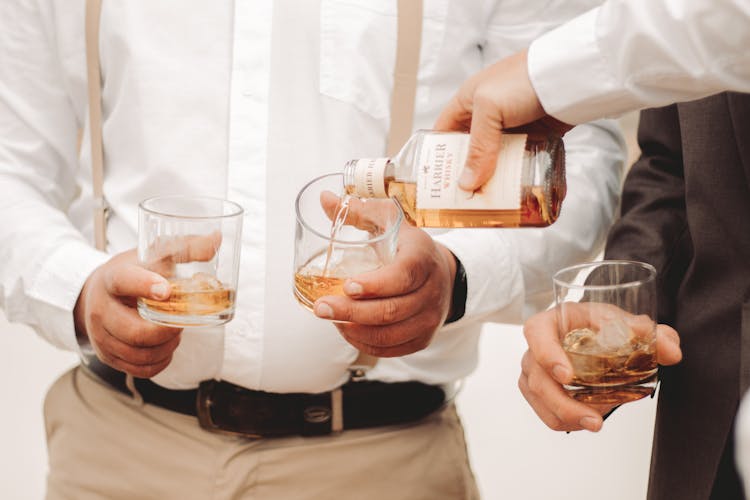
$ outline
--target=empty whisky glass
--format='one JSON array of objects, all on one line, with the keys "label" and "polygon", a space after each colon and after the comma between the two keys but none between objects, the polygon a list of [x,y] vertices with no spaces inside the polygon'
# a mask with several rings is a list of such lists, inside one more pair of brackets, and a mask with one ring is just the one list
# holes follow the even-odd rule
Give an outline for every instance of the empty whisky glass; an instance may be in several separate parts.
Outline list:
[{"label": "empty whisky glass", "polygon": [[316,299],[328,295],[344,295],[343,287],[347,279],[359,274],[377,269],[391,262],[396,254],[398,232],[404,215],[394,199],[362,199],[343,194],[343,174],[330,174],[316,178],[303,187],[295,200],[296,222],[294,263],[294,294],[300,304],[311,310]]},{"label": "empty whisky glass", "polygon": [[138,261],[140,265],[163,276],[169,281],[171,290],[169,298],[161,301],[140,297],[137,302],[137,309],[142,317],[156,323],[171,326],[214,326],[228,322],[234,315],[235,301],[238,278],[243,210],[238,204],[226,200],[207,197],[179,196],[163,196],[145,200],[139,204]]},{"label": "empty whisky glass", "polygon": [[657,375],[656,340],[656,270],[649,264],[632,261],[601,261],[568,267],[557,272],[553,279],[560,341],[572,365],[574,374],[572,382],[563,387],[573,398],[586,403],[614,405],[637,400],[653,393],[656,387]]}]

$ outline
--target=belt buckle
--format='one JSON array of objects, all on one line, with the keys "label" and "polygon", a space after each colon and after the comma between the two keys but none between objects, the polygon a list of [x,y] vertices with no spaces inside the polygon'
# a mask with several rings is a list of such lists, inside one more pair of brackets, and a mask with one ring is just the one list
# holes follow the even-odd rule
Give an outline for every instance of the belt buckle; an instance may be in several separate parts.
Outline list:
[{"label": "belt buckle", "polygon": [[263,435],[253,432],[249,432],[235,428],[231,428],[215,421],[212,414],[212,408],[215,404],[214,393],[215,393],[216,381],[211,380],[203,382],[199,385],[196,401],[196,411],[199,424],[203,429],[213,432],[246,438],[247,439],[262,439]]}]

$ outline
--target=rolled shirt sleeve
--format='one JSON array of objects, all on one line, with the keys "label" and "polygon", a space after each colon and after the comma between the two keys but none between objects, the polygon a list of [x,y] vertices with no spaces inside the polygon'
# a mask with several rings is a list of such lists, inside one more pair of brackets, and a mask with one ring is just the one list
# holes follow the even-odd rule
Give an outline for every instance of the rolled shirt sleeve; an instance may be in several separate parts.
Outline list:
[{"label": "rolled shirt sleeve", "polygon": [[54,39],[46,35],[44,16],[37,1],[20,1],[0,3],[0,194],[0,263],[0,304],[10,321],[21,321],[28,324],[53,345],[70,350],[77,350],[72,311],[86,277],[107,259],[107,255],[94,249],[67,217],[66,211],[79,192],[75,179],[78,166],[76,135],[79,126],[70,99],[60,84],[59,62],[55,60]]},{"label": "rolled shirt sleeve", "polygon": [[9,320],[22,320],[31,326],[44,338],[58,348],[77,352],[79,348],[76,338],[73,319],[73,310],[80,292],[87,278],[94,269],[108,260],[109,256],[92,248],[88,243],[73,238],[54,249],[49,249],[50,253],[34,268],[29,268],[15,277],[14,282],[21,285],[5,295],[4,308]]},{"label": "rolled shirt sleeve", "polygon": [[746,0],[609,0],[603,4],[539,37],[530,45],[528,55],[528,71],[533,86],[546,112],[567,123],[578,124],[599,118],[617,116],[623,112],[701,98],[722,91],[750,92],[750,3]]}]

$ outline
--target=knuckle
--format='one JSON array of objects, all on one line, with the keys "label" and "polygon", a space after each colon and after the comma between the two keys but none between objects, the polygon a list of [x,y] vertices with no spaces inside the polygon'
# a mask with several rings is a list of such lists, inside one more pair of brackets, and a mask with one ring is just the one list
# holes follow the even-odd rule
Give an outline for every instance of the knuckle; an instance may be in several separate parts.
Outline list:
[{"label": "knuckle", "polygon": [[523,374],[527,374],[530,373],[531,369],[532,362],[530,353],[527,349],[521,359],[521,369]]},{"label": "knuckle", "polygon": [[473,96],[473,102],[474,108],[486,109],[494,107],[494,90],[490,86],[481,84],[476,86]]},{"label": "knuckle", "polygon": [[536,320],[532,317],[533,318],[529,318],[524,324],[523,327],[523,334],[527,341],[527,343],[532,336],[533,336],[533,332],[535,327]]},{"label": "knuckle", "polygon": [[526,382],[528,387],[529,392],[534,395],[539,396],[543,393],[543,384],[540,378],[533,373],[529,373],[526,378]]},{"label": "knuckle", "polygon": [[549,428],[555,431],[563,431],[568,430],[568,427],[562,422],[558,419],[548,419],[544,422]]},{"label": "knuckle", "polygon": [[517,386],[520,391],[525,398],[526,398],[528,384],[527,386],[526,378],[524,374],[521,374],[518,379],[517,382]]},{"label": "knuckle", "polygon": [[473,106],[474,99],[474,95],[476,88],[468,81],[464,83],[454,96],[451,102],[452,107],[460,109],[462,112],[469,113]]},{"label": "knuckle", "polygon": [[88,315],[88,322],[92,328],[89,329],[93,332],[97,332],[103,324],[104,320],[104,316],[103,311],[100,307],[94,307],[87,311]]},{"label": "knuckle", "polygon": [[114,268],[107,268],[104,272],[103,277],[105,286],[108,292],[113,295],[120,295],[122,292],[122,282],[120,274],[117,267]]}]

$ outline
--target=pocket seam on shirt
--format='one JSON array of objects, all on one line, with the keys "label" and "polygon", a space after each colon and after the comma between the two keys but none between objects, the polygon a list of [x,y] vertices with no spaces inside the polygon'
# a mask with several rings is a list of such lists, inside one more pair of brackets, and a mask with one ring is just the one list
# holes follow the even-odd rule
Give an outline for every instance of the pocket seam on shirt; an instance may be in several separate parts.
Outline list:
[{"label": "pocket seam on shirt", "polygon": [[[386,93],[379,99],[369,94],[367,85],[363,84],[362,77],[350,67],[340,63],[341,56],[339,46],[348,41],[350,47],[356,46],[352,39],[345,41],[346,31],[339,28],[333,6],[342,5],[352,9],[363,10],[362,15],[376,16],[382,18],[388,18],[388,22],[392,23],[392,32],[394,39],[397,28],[397,17],[395,9],[373,9],[371,5],[366,5],[350,0],[321,0],[320,35],[319,90],[322,95],[353,106],[357,109],[377,119],[386,119],[390,113],[390,98],[392,90],[391,80]],[[417,98],[420,103],[429,99],[429,79],[436,70],[436,52],[424,49],[442,45],[446,32],[447,2],[433,2],[425,5],[422,51],[417,86]],[[395,60],[395,40],[393,55],[388,54],[387,65],[381,71],[391,79]],[[359,51],[355,54],[359,57],[368,57]],[[350,36],[361,36],[361,32]]]},{"label": "pocket seam on shirt", "polygon": [[[338,27],[336,11],[332,9],[338,4],[350,8],[364,10],[363,15],[392,18],[395,31],[395,16],[364,7],[354,2],[348,2],[344,0],[321,0],[320,66],[319,89],[321,94],[341,102],[352,105],[359,110],[379,119],[387,117],[389,112],[389,107],[387,102],[374,105],[367,103],[367,90],[352,67],[345,67],[340,63],[341,53],[341,46],[352,47],[356,45],[345,38],[347,32]],[[344,15],[340,14],[339,20]]]}]

